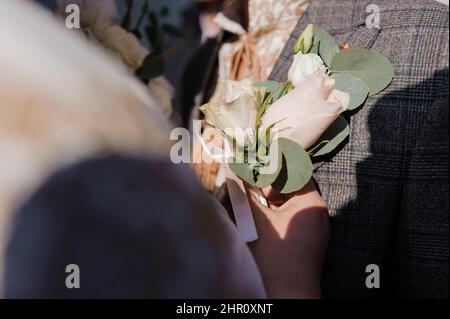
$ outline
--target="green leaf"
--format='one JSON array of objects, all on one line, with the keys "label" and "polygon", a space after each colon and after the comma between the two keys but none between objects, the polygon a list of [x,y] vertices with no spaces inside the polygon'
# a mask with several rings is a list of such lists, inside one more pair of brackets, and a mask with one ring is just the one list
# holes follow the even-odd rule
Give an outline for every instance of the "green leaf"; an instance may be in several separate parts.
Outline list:
[{"label": "green leaf", "polygon": [[164,72],[164,68],[165,64],[164,60],[161,55],[158,55],[151,53],[146,56],[146,57],[143,62],[142,66],[136,71],[136,75],[141,79],[147,82],[148,81],[153,78],[157,77],[163,74]]},{"label": "green leaf", "polygon": [[329,67],[331,63],[333,56],[339,52],[339,48],[334,39],[327,31],[320,27],[314,24],[313,31],[313,46],[318,46],[318,52],[325,64]]},{"label": "green leaf", "polygon": [[[244,163],[236,163],[236,159],[233,159],[233,162],[228,164],[230,169],[239,177],[251,185],[260,188],[264,188],[272,184],[277,178],[280,172],[281,168],[281,161],[282,155],[279,149],[278,156],[276,162],[276,170],[271,174],[259,174],[258,172],[265,166],[261,166],[258,168],[253,167],[254,164]],[[256,165],[260,165],[260,163],[256,163]],[[269,166],[269,163],[265,164]]]},{"label": "green leaf", "polygon": [[319,46],[320,42],[316,43],[313,45],[308,53],[313,53],[319,55]]},{"label": "green leaf", "polygon": [[268,91],[272,91],[277,88],[280,84],[279,82],[275,81],[257,81],[259,82],[255,82],[254,85],[256,87],[266,87]]},{"label": "green leaf", "polygon": [[308,183],[312,176],[313,167],[308,153],[298,144],[286,138],[280,138],[278,141],[282,156],[282,166],[279,174],[272,186],[280,192],[284,194],[294,192],[300,190]]},{"label": "green leaf", "polygon": [[[140,11],[140,14],[136,23],[133,30],[134,33],[138,32],[142,23],[144,19],[147,15],[149,11],[149,7],[148,0],[146,0],[143,5]],[[137,37],[140,38],[140,36]]]},{"label": "green leaf", "polygon": [[364,103],[369,93],[369,88],[364,81],[360,78],[354,75],[347,73],[338,73],[334,75],[335,79],[335,88],[342,91],[349,93],[350,97],[350,101],[347,110],[354,110],[359,106]]},{"label": "green leaf", "polygon": [[373,95],[379,93],[389,85],[392,80],[394,75],[392,66],[388,60],[384,56],[377,52],[364,49],[347,49],[349,50],[342,51],[335,55],[331,63],[331,72],[335,74],[340,73],[345,73],[354,75],[362,79],[369,88],[369,95]]},{"label": "green leaf", "polygon": [[272,104],[286,93],[287,85],[288,87],[288,82],[280,83],[281,82],[271,81],[260,81],[254,83],[254,86],[259,87],[265,87],[266,89],[266,95],[271,97],[268,101],[268,105]]},{"label": "green leaf", "polygon": [[296,43],[294,50],[294,54],[296,54],[301,51],[304,54],[308,53],[312,45],[313,41],[313,26],[312,24],[308,24],[308,25],[302,33]]},{"label": "green leaf", "polygon": [[233,159],[233,162],[228,164],[230,169],[239,177],[243,180],[249,184],[253,186],[256,186],[256,182],[254,172],[252,167],[247,163],[236,163],[236,159]]},{"label": "green leaf", "polygon": [[131,20],[133,8],[133,1],[131,0],[126,0],[125,2],[126,10],[121,22],[121,26],[126,30],[129,31],[131,28]]},{"label": "green leaf", "polygon": [[350,131],[348,123],[343,116],[339,116],[336,120],[322,135],[318,140],[318,143],[311,147],[310,149],[315,151],[309,151],[313,158],[321,156],[326,155],[332,152],[349,136]]},{"label": "green leaf", "polygon": [[294,54],[298,54],[296,53],[301,52],[303,53],[304,51],[304,39],[300,38],[299,38],[296,43],[294,49]]},{"label": "green leaf", "polygon": [[[257,188],[264,188],[274,183],[280,173],[282,166],[282,155],[280,150],[278,150],[278,156],[275,163],[276,167],[275,171],[271,174],[260,174],[257,176],[257,180],[255,184]],[[270,164],[269,162],[266,166]]]}]

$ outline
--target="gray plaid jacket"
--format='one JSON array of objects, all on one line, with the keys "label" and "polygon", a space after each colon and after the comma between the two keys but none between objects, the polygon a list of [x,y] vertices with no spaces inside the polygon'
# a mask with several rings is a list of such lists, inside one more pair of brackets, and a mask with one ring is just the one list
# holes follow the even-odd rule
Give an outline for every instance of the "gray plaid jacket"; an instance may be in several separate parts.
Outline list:
[{"label": "gray plaid jacket", "polygon": [[[448,122],[449,107],[448,90],[449,38],[449,14],[447,6],[431,0],[394,1],[390,0],[313,0],[306,13],[300,20],[274,68],[271,79],[284,81],[292,60],[293,48],[298,37],[308,23],[319,24],[335,36],[339,43],[349,42],[350,47],[369,48],[380,52],[390,60],[394,67],[395,77],[391,85],[379,95],[370,97],[360,112],[351,117],[351,134],[348,142],[333,159],[316,164],[315,178],[329,207],[332,218],[332,236],[322,281],[324,297],[363,297],[448,298],[449,268],[448,230],[449,206],[448,159],[449,147]],[[366,288],[366,267],[369,263],[379,265],[381,282],[379,290]],[[367,5],[372,3],[379,7],[380,19],[379,28],[366,28]]]}]

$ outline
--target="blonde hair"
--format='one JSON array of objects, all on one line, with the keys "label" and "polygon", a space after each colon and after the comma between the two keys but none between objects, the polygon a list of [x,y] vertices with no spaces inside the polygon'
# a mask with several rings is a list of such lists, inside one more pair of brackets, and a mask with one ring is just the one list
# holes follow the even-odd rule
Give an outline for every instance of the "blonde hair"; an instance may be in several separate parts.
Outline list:
[{"label": "blonde hair", "polygon": [[0,297],[1,293],[1,275],[3,271],[3,256],[12,214],[50,174],[63,167],[87,158],[112,153],[143,155],[168,155],[170,126],[157,104],[149,95],[145,87],[132,77],[127,70],[98,49],[90,45],[76,32],[66,29],[49,13],[26,1],[2,0],[0,4],[0,204]]}]

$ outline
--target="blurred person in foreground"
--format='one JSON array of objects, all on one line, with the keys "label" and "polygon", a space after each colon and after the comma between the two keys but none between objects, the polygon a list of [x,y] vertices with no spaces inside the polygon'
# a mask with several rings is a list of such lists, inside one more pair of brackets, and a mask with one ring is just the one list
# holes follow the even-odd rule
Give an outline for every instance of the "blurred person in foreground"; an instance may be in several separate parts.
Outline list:
[{"label": "blurred person in foreground", "polygon": [[[159,106],[125,68],[75,34],[61,27],[50,14],[37,8],[28,1],[6,0],[0,2],[0,37],[5,44],[0,52],[0,237],[0,293],[6,298],[149,297],[185,298],[200,297],[216,298],[235,297],[257,298],[270,297],[320,298],[320,274],[328,241],[328,216],[324,202],[312,186],[287,198],[271,193],[266,194],[275,204],[268,208],[254,204],[254,213],[260,239],[247,247],[221,209],[197,184],[186,168],[169,164],[168,154],[170,125]],[[70,291],[65,284],[67,264],[78,264],[81,272],[81,288]]]}]

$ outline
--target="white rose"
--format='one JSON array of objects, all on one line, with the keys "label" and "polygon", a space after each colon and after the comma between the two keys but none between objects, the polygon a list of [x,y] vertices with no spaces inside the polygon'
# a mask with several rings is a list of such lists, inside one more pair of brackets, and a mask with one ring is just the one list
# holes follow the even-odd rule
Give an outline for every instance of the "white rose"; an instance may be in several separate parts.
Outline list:
[{"label": "white rose", "polygon": [[288,78],[294,87],[300,86],[302,84],[306,77],[314,73],[318,70],[322,73],[326,74],[327,69],[321,57],[316,54],[312,53],[304,54],[300,51],[294,56],[294,60],[288,73]]},{"label": "white rose", "polygon": [[208,103],[199,108],[205,115],[207,122],[221,131],[235,129],[234,134],[228,137],[236,138],[238,145],[243,146],[240,142],[252,141],[256,124],[258,109],[258,100],[256,95],[257,90],[250,86],[248,81],[244,80],[240,86],[240,82],[230,81],[226,84],[226,99],[221,103]]}]

